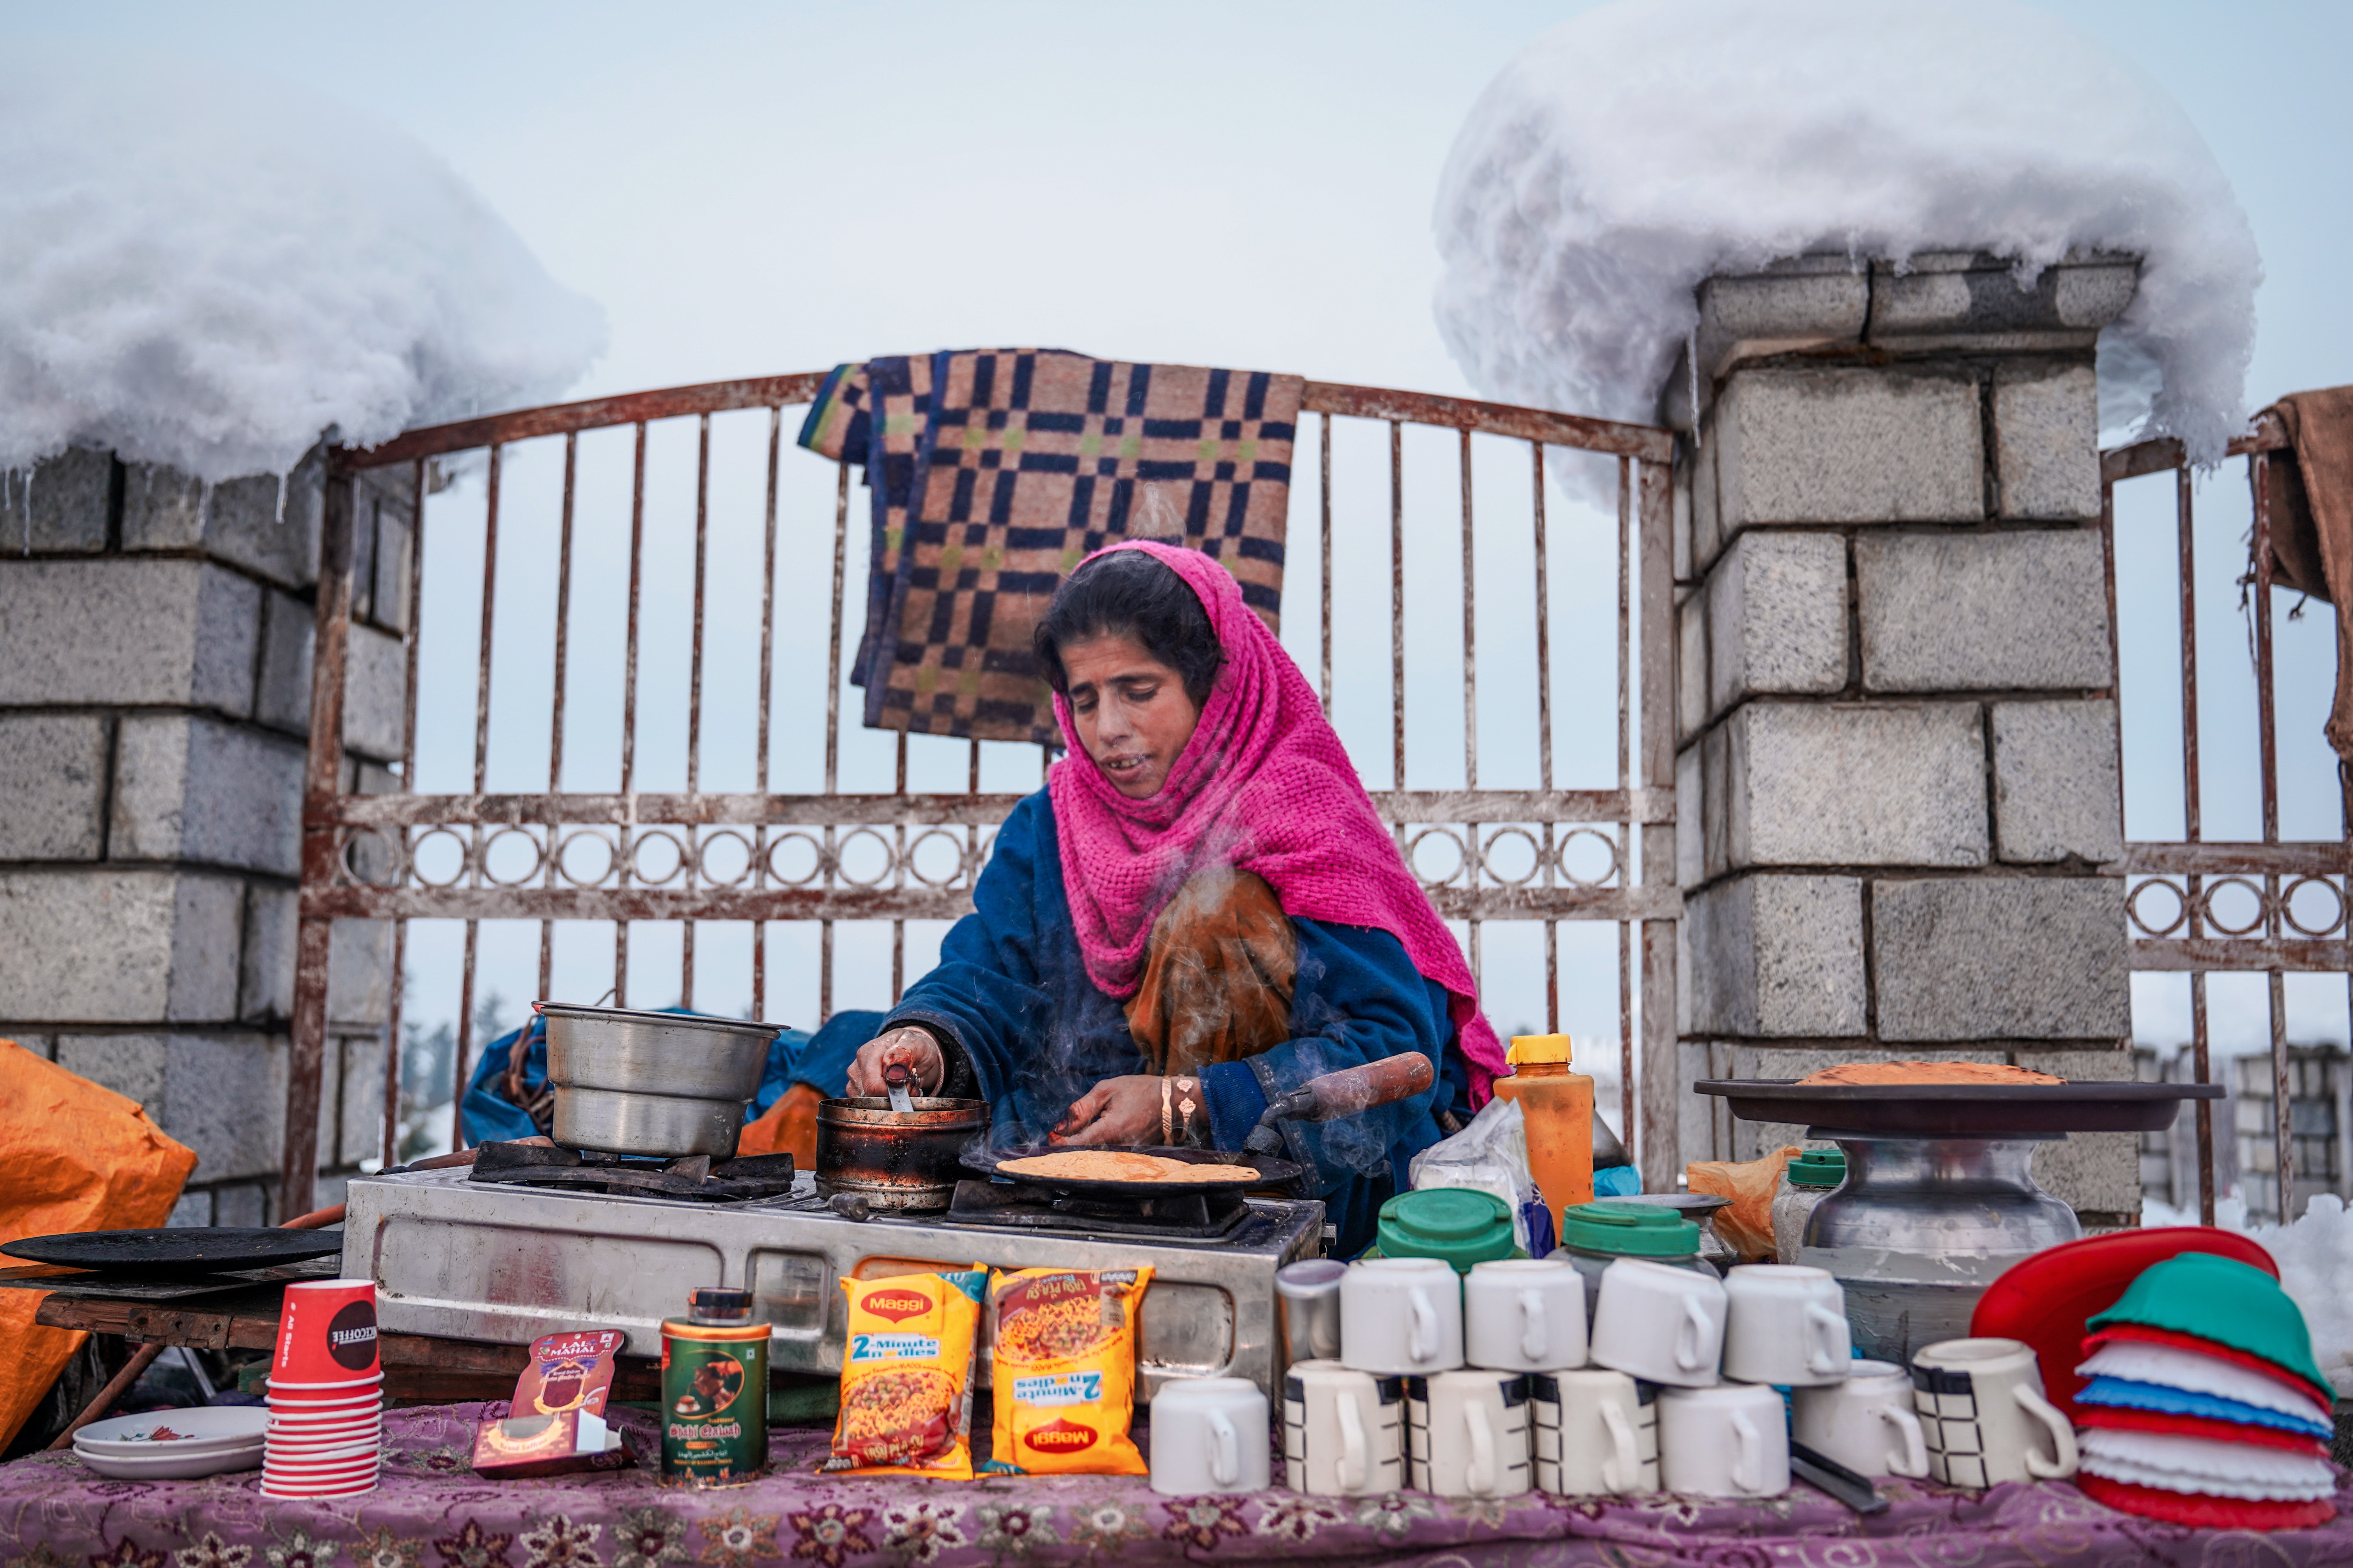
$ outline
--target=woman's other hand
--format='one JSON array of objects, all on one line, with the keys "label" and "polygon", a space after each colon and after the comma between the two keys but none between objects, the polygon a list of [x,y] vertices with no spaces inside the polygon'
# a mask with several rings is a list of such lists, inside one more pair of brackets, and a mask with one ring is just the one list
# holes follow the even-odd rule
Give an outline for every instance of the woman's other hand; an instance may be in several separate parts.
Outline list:
[{"label": "woman's other hand", "polygon": [[1162,1143],[1162,1078],[1151,1075],[1127,1075],[1103,1079],[1076,1101],[1050,1135],[1055,1142],[1080,1145],[1137,1146]]},{"label": "woman's other hand", "polygon": [[911,1026],[890,1030],[860,1046],[847,1073],[847,1092],[851,1096],[881,1097],[889,1091],[883,1076],[886,1068],[893,1065],[904,1065],[913,1075],[914,1093],[928,1096],[935,1094],[945,1078],[946,1064],[939,1044],[928,1030]]}]

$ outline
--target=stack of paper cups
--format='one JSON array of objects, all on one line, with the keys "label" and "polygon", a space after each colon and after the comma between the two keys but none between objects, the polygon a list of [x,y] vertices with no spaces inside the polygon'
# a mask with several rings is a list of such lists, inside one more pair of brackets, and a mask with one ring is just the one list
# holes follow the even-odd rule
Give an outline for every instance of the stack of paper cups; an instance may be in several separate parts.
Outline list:
[{"label": "stack of paper cups", "polygon": [[370,1280],[303,1281],[288,1286],[268,1390],[269,1415],[264,1450],[263,1492],[277,1497],[339,1497],[373,1489],[378,1483],[381,1450],[383,1375],[378,1356],[375,1286]]}]

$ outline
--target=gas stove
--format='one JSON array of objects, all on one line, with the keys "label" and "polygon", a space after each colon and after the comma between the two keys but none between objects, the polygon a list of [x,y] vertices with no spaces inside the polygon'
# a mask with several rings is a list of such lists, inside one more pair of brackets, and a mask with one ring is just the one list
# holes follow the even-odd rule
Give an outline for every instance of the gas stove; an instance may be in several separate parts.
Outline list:
[{"label": "gas stove", "polygon": [[965,1182],[945,1213],[850,1219],[830,1208],[804,1172],[786,1194],[728,1202],[636,1190],[479,1181],[460,1167],[354,1178],[348,1186],[343,1275],[376,1281],[383,1330],[516,1345],[563,1329],[615,1329],[627,1335],[626,1354],[659,1356],[660,1321],[683,1314],[688,1291],[703,1284],[746,1288],[773,1328],[772,1366],[830,1374],[840,1371],[847,1310],[839,1281],[954,1267],[1101,1268],[1148,1264],[1156,1270],[1139,1318],[1145,1394],[1170,1377],[1247,1376],[1274,1396],[1282,1369],[1272,1276],[1283,1264],[1320,1253],[1321,1203],[1222,1197],[1169,1213],[1070,1205],[988,1182]]}]

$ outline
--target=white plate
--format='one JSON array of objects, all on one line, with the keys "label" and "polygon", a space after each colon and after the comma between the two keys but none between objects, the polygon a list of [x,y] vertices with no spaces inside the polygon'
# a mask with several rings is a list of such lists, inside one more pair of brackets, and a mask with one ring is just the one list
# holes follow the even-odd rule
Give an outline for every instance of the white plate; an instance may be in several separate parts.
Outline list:
[{"label": "white plate", "polygon": [[[74,1434],[74,1445],[88,1451],[127,1458],[144,1458],[167,1453],[196,1453],[258,1440],[268,1426],[269,1412],[262,1406],[221,1405],[144,1413],[97,1421]],[[147,1435],[163,1427],[183,1434],[179,1438],[157,1442]]]},{"label": "white plate", "polygon": [[262,1448],[258,1444],[250,1447],[206,1453],[169,1453],[141,1458],[128,1458],[76,1448],[77,1458],[93,1472],[113,1479],[151,1480],[195,1478],[259,1468],[264,1461]]}]

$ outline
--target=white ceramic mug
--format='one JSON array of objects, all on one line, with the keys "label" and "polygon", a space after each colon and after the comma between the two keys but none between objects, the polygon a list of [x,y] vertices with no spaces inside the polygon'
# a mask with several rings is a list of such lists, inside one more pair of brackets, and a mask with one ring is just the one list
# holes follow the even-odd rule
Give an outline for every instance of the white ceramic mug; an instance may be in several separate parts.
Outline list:
[{"label": "white ceramic mug", "polygon": [[1407,1484],[1404,1383],[1400,1377],[1377,1377],[1328,1359],[1293,1363],[1285,1376],[1284,1441],[1287,1482],[1292,1489],[1313,1495],[1343,1496],[1377,1495],[1404,1489]]},{"label": "white ceramic mug", "polygon": [[1852,1349],[1842,1287],[1828,1270],[1813,1267],[1759,1264],[1733,1268],[1724,1282],[1727,1303],[1722,1368],[1724,1376],[1742,1382],[1796,1387],[1832,1384],[1847,1377]]},{"label": "white ceramic mug", "polygon": [[2079,1457],[2072,1424],[2044,1398],[2035,1352],[2021,1341],[1998,1338],[1967,1338],[1926,1346],[1913,1356],[1913,1389],[1932,1479],[1943,1484],[1977,1489],[2012,1480],[2063,1479],[2076,1473]]},{"label": "white ceramic mug", "polygon": [[1177,1495],[1257,1490],[1271,1486],[1270,1407],[1264,1394],[1250,1379],[1220,1378],[1174,1379],[1162,1384],[1150,1404],[1150,1484],[1156,1492]]},{"label": "white ceramic mug", "polygon": [[1791,1482],[1785,1408],[1780,1394],[1768,1385],[1725,1384],[1707,1388],[1670,1388],[1659,1399],[1659,1436],[1662,1481],[1669,1491],[1711,1497],[1771,1497],[1786,1491]]},{"label": "white ceramic mug", "polygon": [[1587,1351],[1584,1289],[1581,1277],[1567,1260],[1514,1258],[1476,1263],[1464,1280],[1465,1359],[1473,1367],[1525,1372],[1546,1372],[1584,1366]]},{"label": "white ceramic mug", "polygon": [[1893,1363],[1860,1360],[1851,1362],[1848,1377],[1837,1384],[1793,1389],[1794,1435],[1798,1442],[1865,1477],[1926,1478],[1929,1470],[1921,1423],[1914,1409],[1914,1390],[1909,1373]]},{"label": "white ceramic mug", "polygon": [[1341,1285],[1341,1359],[1346,1365],[1380,1375],[1425,1374],[1457,1368],[1463,1364],[1462,1300],[1460,1278],[1451,1265],[1432,1258],[1364,1259],[1350,1265]]},{"label": "white ceramic mug", "polygon": [[1588,1368],[1529,1375],[1534,1480],[1538,1489],[1548,1493],[1577,1495],[1656,1491],[1660,1485],[1656,1385],[1609,1369]]},{"label": "white ceramic mug", "polygon": [[1705,1386],[1716,1384],[1727,1311],[1725,1285],[1712,1275],[1629,1258],[1619,1258],[1604,1270],[1592,1331],[1589,1360],[1648,1381],[1676,1386]]},{"label": "white ceramic mug", "polygon": [[1464,1369],[1405,1379],[1411,1486],[1446,1497],[1502,1498],[1525,1494],[1531,1487],[1531,1439],[1527,1379],[1520,1373]]}]

